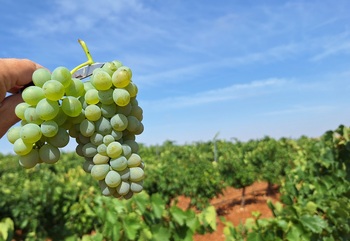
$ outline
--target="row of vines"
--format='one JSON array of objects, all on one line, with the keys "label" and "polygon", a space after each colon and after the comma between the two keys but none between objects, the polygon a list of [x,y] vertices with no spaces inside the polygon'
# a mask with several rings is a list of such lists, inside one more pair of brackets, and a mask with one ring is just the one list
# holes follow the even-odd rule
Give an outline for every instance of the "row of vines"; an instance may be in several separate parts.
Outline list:
[{"label": "row of vines", "polygon": [[[230,222],[223,220],[226,226],[224,231],[227,241],[240,240],[256,241],[301,240],[350,240],[350,165],[350,136],[348,127],[340,126],[336,130],[327,132],[321,137],[316,139],[303,136],[297,139],[283,138],[277,140],[269,137],[243,142],[236,139],[230,141],[218,140],[181,145],[168,141],[156,146],[140,146],[140,154],[146,164],[146,178],[144,182],[144,191],[127,201],[123,201],[101,196],[96,182],[81,169],[83,159],[74,153],[65,153],[57,164],[49,166],[38,166],[32,170],[25,170],[18,166],[17,157],[10,155],[0,156],[0,240],[97,240],[192,240],[194,234],[212,232],[216,229],[216,213],[214,207],[210,205],[210,200],[224,191],[227,186],[242,189],[241,205],[245,206],[245,188],[258,181],[268,182],[266,194],[272,193],[272,188],[278,185],[281,196],[279,203],[267,203],[275,217],[268,219],[261,219],[258,212],[244,223],[235,227]],[[179,196],[188,196],[192,202],[186,211],[176,206],[176,201]]]}]

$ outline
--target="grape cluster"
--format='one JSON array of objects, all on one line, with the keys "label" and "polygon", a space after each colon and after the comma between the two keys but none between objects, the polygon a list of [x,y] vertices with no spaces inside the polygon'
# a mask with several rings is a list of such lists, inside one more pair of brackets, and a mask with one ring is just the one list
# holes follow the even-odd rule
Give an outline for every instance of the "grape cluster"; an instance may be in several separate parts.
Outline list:
[{"label": "grape cluster", "polygon": [[57,67],[51,74],[46,68],[39,69],[34,72],[32,78],[34,85],[26,88],[22,93],[23,102],[17,105],[15,113],[21,120],[21,125],[12,127],[7,134],[7,138],[13,145],[13,150],[19,157],[19,164],[25,168],[32,168],[41,163],[55,164],[60,158],[60,148],[65,147],[71,138],[77,141],[76,153],[85,158],[83,169],[98,181],[103,195],[109,196],[129,198],[135,193],[141,192],[143,188],[144,170],[144,164],[138,153],[139,146],[135,140],[135,136],[141,134],[145,128],[142,123],[143,111],[136,98],[138,89],[132,80],[132,72],[130,68],[124,65],[119,61],[106,62],[102,68],[95,69],[90,79],[84,82],[79,79],[73,78],[69,70],[64,67]]}]

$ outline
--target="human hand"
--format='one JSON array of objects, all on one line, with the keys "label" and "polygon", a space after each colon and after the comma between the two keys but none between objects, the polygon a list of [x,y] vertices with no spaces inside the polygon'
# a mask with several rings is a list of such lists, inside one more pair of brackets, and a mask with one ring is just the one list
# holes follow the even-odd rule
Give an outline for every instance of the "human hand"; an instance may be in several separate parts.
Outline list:
[{"label": "human hand", "polygon": [[[0,137],[1,139],[10,127],[19,121],[19,118],[15,114],[15,108],[19,103],[23,102],[20,91],[25,85],[29,84],[32,80],[32,75],[35,70],[39,68],[43,68],[42,66],[30,60],[26,59],[4,58],[0,58]],[[12,94],[6,97],[6,93],[10,93]]]}]

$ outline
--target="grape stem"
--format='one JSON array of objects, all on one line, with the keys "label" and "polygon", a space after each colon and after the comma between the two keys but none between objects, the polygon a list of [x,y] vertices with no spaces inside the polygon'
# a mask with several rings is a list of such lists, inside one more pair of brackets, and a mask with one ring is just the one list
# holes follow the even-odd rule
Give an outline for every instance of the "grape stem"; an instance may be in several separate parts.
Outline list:
[{"label": "grape stem", "polygon": [[85,62],[75,67],[75,68],[70,71],[72,75],[74,73],[79,69],[85,66],[93,64],[94,62],[88,48],[86,44],[83,40],[79,39],[78,40],[79,43],[83,49],[84,53],[85,53],[88,60]]}]

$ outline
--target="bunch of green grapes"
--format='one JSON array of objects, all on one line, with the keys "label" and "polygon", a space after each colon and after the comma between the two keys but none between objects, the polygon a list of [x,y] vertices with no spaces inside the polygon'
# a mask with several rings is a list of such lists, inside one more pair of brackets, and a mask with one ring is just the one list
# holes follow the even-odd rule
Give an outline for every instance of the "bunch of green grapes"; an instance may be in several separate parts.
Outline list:
[{"label": "bunch of green grapes", "polygon": [[19,164],[25,168],[32,168],[41,163],[55,164],[60,158],[60,149],[68,144],[71,136],[77,141],[76,153],[86,159],[82,168],[98,181],[103,195],[109,196],[129,198],[135,193],[141,192],[143,188],[144,170],[144,163],[138,154],[138,146],[135,136],[141,134],[144,128],[142,123],[143,111],[136,98],[138,89],[132,80],[132,71],[119,61],[112,61],[105,64],[102,68],[96,69],[90,79],[85,82],[79,79],[72,78],[70,71],[64,67],[58,67],[51,74],[46,68],[39,69],[34,72],[32,78],[34,85],[26,88],[22,93],[24,102],[17,105],[15,113],[21,120],[21,125],[13,127],[7,132],[7,138],[13,145],[13,150],[19,157]]}]

